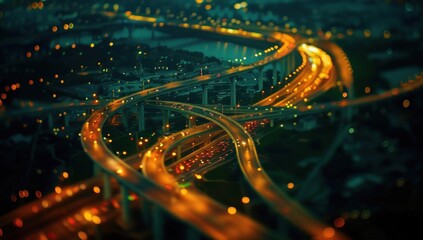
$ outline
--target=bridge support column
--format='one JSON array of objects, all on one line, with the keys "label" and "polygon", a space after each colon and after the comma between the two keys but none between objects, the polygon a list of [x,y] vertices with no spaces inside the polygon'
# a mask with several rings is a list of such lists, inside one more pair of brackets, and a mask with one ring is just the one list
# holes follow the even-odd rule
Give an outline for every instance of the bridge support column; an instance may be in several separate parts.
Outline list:
[{"label": "bridge support column", "polygon": [[281,82],[281,84],[285,84],[283,83],[284,81],[285,75],[287,74],[286,71],[286,65],[285,61],[286,61],[283,57],[279,63],[280,67],[280,75],[279,82]]},{"label": "bridge support column", "polygon": [[275,61],[272,65],[273,70],[272,83],[273,86],[277,84],[277,65],[278,65]]},{"label": "bridge support column", "polygon": [[150,202],[145,199],[142,199],[141,202],[141,209],[142,219],[143,223],[147,226],[150,226],[151,224],[151,214],[152,216],[151,207],[152,207]]},{"label": "bridge support column", "polygon": [[124,108],[125,109],[121,109],[120,111],[122,124],[125,130],[128,130],[129,126],[128,117],[128,110]]},{"label": "bridge support column", "polygon": [[131,39],[132,39],[132,28],[129,26],[127,27],[128,31],[128,38]]},{"label": "bridge support column", "polygon": [[63,115],[64,123],[64,125],[67,129],[69,126],[69,116],[67,112],[64,112]]},{"label": "bridge support column", "polygon": [[93,175],[94,177],[99,175],[99,173],[100,175],[102,171],[100,167],[95,163],[93,163]]},{"label": "bridge support column", "polygon": [[263,87],[263,83],[264,79],[263,74],[264,76],[264,68],[260,68],[259,71],[259,77],[258,86],[258,90],[256,91],[262,91]]},{"label": "bridge support column", "polygon": [[153,26],[151,30],[151,39],[154,40],[155,38],[155,27],[153,23]]},{"label": "bridge support column", "polygon": [[196,117],[193,115],[187,115],[188,121],[188,127],[190,128],[194,126],[195,126]]},{"label": "bridge support column", "polygon": [[287,74],[291,73],[292,66],[291,61],[292,63],[292,59],[291,55],[293,54],[289,54],[286,59],[286,63],[287,61],[286,66],[288,71]]},{"label": "bridge support column", "polygon": [[137,108],[138,116],[138,131],[145,131],[145,106],[144,102],[140,102],[139,104],[138,102],[138,110]]},{"label": "bridge support column", "polygon": [[288,73],[291,73],[294,69],[296,64],[295,63],[295,57],[294,53],[292,53],[288,55]]},{"label": "bridge support column", "polygon": [[288,230],[289,222],[281,217],[279,215],[277,218],[277,229],[278,233],[279,233],[285,236],[288,234]]},{"label": "bridge support column", "polygon": [[49,130],[52,130],[54,126],[53,125],[54,121],[52,113],[48,113],[47,120]]},{"label": "bridge support column", "polygon": [[163,134],[168,133],[169,131],[170,126],[169,123],[169,119],[170,111],[168,110],[164,110],[162,111],[163,115],[163,119],[162,121],[163,125],[162,130],[163,128]]},{"label": "bridge support column", "polygon": [[112,194],[111,183],[111,177],[107,173],[103,172],[103,196],[104,200],[108,200],[110,199]]},{"label": "bridge support column", "polygon": [[199,240],[201,239],[201,235],[199,231],[193,227],[192,226],[188,226],[187,228],[186,237],[187,240]]},{"label": "bridge support column", "polygon": [[164,238],[164,233],[163,229],[164,221],[163,211],[157,206],[153,206],[152,208],[153,214],[153,239],[156,240],[163,240]]},{"label": "bridge support column", "polygon": [[236,106],[236,80],[235,78],[231,78],[230,81],[230,86],[231,84],[230,89],[230,105],[234,107]]},{"label": "bridge support column", "polygon": [[80,43],[82,32],[80,33],[78,33],[75,40],[76,44],[79,45]]},{"label": "bridge support column", "polygon": [[131,217],[130,202],[128,198],[129,194],[129,190],[124,186],[120,186],[121,198],[121,216],[122,220],[121,224],[122,224],[124,228],[129,229],[133,226],[132,218]]},{"label": "bridge support column", "polygon": [[208,88],[209,88],[208,84],[203,84],[202,87],[202,103],[203,105],[207,105],[208,103]]},{"label": "bridge support column", "polygon": [[287,59],[287,74],[290,74],[292,70],[292,53],[290,54],[286,57]]}]

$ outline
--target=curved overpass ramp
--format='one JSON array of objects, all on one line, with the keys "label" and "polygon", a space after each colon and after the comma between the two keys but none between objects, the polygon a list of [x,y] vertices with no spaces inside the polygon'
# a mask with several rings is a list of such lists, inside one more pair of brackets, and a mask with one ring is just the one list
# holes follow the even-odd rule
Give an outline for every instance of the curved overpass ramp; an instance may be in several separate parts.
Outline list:
[{"label": "curved overpass ramp", "polygon": [[[213,216],[217,219],[224,215],[205,215],[200,211],[194,207],[193,202],[188,200],[187,197],[180,192],[170,191],[165,187],[161,186],[138,173],[135,169],[125,163],[111,152],[107,147],[103,140],[101,129],[108,118],[117,110],[121,108],[130,106],[150,98],[173,91],[191,87],[210,81],[214,81],[220,78],[236,76],[240,73],[251,70],[253,68],[279,59],[291,52],[295,46],[295,39],[285,34],[276,33],[274,37],[283,43],[283,46],[276,51],[273,55],[269,56],[262,60],[251,65],[234,68],[225,71],[219,74],[200,76],[192,79],[170,83],[157,87],[138,92],[112,102],[94,111],[85,123],[81,131],[81,142],[84,149],[94,162],[109,175],[117,179],[121,185],[159,205],[170,213],[183,221],[193,225],[208,236],[219,239],[228,237],[245,239],[250,238],[258,239],[263,238],[272,238],[270,233],[261,226],[253,221],[244,217],[240,213],[230,217],[223,217],[228,221],[222,221],[210,220]],[[243,138],[247,139],[248,134],[242,129],[231,129]],[[255,152],[254,146],[249,145],[249,149],[245,148],[241,151],[251,152],[251,156],[245,155],[248,160]],[[206,202],[213,203],[207,198],[201,198]],[[223,227],[222,222],[233,227]],[[229,122],[225,122],[224,125],[232,126]],[[216,214],[224,214],[220,211],[216,210]],[[253,144],[251,140],[247,140],[249,144]],[[233,121],[225,118],[225,121]]]}]

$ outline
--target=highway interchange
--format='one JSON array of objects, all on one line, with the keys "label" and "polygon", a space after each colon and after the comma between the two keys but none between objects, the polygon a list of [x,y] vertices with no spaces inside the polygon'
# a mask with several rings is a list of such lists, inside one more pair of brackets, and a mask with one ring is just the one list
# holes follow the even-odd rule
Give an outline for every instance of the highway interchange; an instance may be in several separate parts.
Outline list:
[{"label": "highway interchange", "polygon": [[[317,104],[306,103],[336,85],[339,77],[342,81],[342,85],[348,90],[352,88],[352,73],[348,64],[338,62],[346,60],[333,59],[322,49],[308,44],[300,37],[277,32],[273,32],[267,37],[262,33],[195,25],[175,24],[179,27],[237,37],[250,38],[263,41],[270,39],[278,41],[278,47],[272,55],[250,65],[236,67],[221,72],[181,81],[177,81],[157,87],[141,91],[102,105],[95,102],[91,106],[96,107],[84,124],[81,131],[81,143],[86,152],[104,174],[116,180],[123,189],[134,193],[150,204],[160,207],[158,211],[165,211],[213,239],[278,239],[285,238],[243,214],[230,212],[227,207],[210,198],[193,186],[181,187],[179,181],[189,179],[186,175],[182,180],[174,170],[183,165],[185,157],[170,167],[165,164],[167,156],[172,155],[179,144],[191,145],[190,139],[205,144],[201,151],[221,149],[220,153],[228,152],[231,147],[244,176],[251,186],[267,203],[275,211],[314,239],[350,239],[337,229],[321,221],[303,208],[270,179],[263,168],[258,157],[252,135],[241,123],[263,119],[279,119],[340,109],[385,99],[419,88],[422,83],[420,76],[408,85],[378,95],[357,99],[347,99],[337,102]],[[238,115],[229,116],[222,113],[230,111],[232,107],[226,107],[220,112],[213,106],[202,106],[186,103],[151,100],[163,94],[167,94],[173,91],[195,87],[206,83],[230,78],[282,59],[295,50],[302,56],[302,64],[293,71],[294,78],[278,91],[251,106],[235,108]],[[139,103],[149,107],[207,119],[210,123],[192,127],[165,137],[151,147],[143,157],[140,164],[134,164],[142,170],[142,174],[135,168],[111,152],[103,138],[102,129],[108,119],[121,109],[137,106]],[[191,177],[201,176],[211,169],[199,164],[190,169]],[[154,18],[145,19],[141,16],[129,15],[128,20],[154,22]],[[222,155],[214,154],[209,161],[218,163],[212,167],[218,167]],[[35,109],[39,112],[64,107],[61,105]],[[334,55],[341,54],[335,46],[325,43]],[[347,69],[340,68],[347,65]],[[12,219],[2,221],[14,221]]]}]

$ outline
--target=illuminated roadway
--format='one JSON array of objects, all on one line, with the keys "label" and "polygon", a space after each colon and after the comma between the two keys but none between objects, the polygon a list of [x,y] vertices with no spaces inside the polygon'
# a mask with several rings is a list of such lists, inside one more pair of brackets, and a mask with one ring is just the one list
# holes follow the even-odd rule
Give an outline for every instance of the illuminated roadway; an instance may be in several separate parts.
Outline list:
[{"label": "illuminated roadway", "polygon": [[[309,214],[294,201],[275,184],[271,180],[264,171],[261,165],[255,150],[254,142],[248,134],[246,130],[235,122],[225,122],[223,126],[215,121],[221,121],[224,115],[217,112],[211,112],[203,117],[214,122],[223,128],[229,135],[234,142],[239,164],[247,180],[258,193],[278,212],[301,229],[317,239],[325,238],[324,231],[333,231],[334,235],[330,238],[342,239],[347,238],[340,233],[322,223]],[[310,75],[309,82],[319,85],[321,81],[320,77],[327,76],[332,67],[331,61],[327,59],[328,55],[324,55],[321,50],[309,46],[301,45],[300,49],[305,51],[305,53],[309,58],[312,65],[309,71],[300,72],[306,74],[315,73],[314,75]],[[165,170],[164,163],[164,154],[161,159],[161,169]],[[310,86],[304,84],[304,89],[310,89]],[[145,157],[142,166],[144,167],[147,162]],[[296,79],[302,80],[302,73]],[[269,103],[268,99],[263,99],[264,103]],[[180,105],[176,103],[172,103],[172,107]],[[175,179],[169,178],[168,184]],[[197,108],[194,106],[189,106],[192,110]],[[156,161],[160,158],[153,156]],[[163,101],[158,104],[165,104]],[[313,90],[318,89],[315,86]],[[283,87],[281,91],[286,90]],[[209,118],[213,115],[213,119]],[[204,113],[204,108],[201,108]],[[295,97],[293,101],[297,100]],[[147,172],[144,173],[148,176]],[[162,105],[158,105],[160,108]]]},{"label": "illuminated roadway", "polygon": [[[255,183],[250,179],[257,179],[257,176],[255,176],[246,170],[244,155],[248,159],[251,153],[248,149],[244,154],[238,155],[238,159],[246,177],[257,191],[268,200],[270,199],[271,204],[282,214],[305,231],[318,238],[322,238],[322,229],[329,231],[325,226],[321,224],[316,220],[313,223],[313,217],[308,215],[302,208],[298,207],[296,203],[290,201],[288,196],[284,196],[284,192],[278,190],[278,187],[272,183],[270,179],[265,175],[257,159],[257,169],[264,175],[258,178],[264,179],[264,183],[271,184],[266,187],[261,183]],[[315,109],[301,107],[299,113],[304,113],[308,114],[332,110],[341,107],[345,107],[349,105],[354,105],[368,103],[377,100],[382,100],[383,97],[387,98],[399,93],[398,88],[378,96],[366,97],[348,101],[348,105],[346,99],[337,103],[329,103],[317,105]],[[318,78],[329,79],[328,75],[329,75],[332,65],[329,60],[327,65],[322,61],[316,61],[322,66],[316,77],[319,83],[323,80]],[[410,91],[419,87],[421,82],[408,87],[402,88],[403,91]],[[332,80],[329,84],[323,84],[324,90],[331,87],[336,83]],[[338,237],[334,234],[333,238],[347,238],[339,233]],[[269,113],[280,117],[279,111],[271,112]],[[261,113],[255,114],[260,116],[261,118],[266,117],[266,113]],[[166,169],[163,164],[164,160],[164,153],[162,156],[162,165],[160,169]],[[214,119],[216,120],[222,117],[218,112]],[[160,150],[169,149],[171,146],[166,145]],[[284,114],[292,116],[292,111],[286,112]],[[144,164],[148,158],[144,158],[143,165],[144,167]],[[242,119],[242,116],[237,116],[238,120]],[[278,207],[281,203],[286,207]],[[328,55],[323,55],[323,59],[328,57]],[[280,198],[272,202],[271,200],[276,198]],[[317,52],[322,50],[312,49]],[[239,146],[239,142],[234,146]],[[248,164],[252,163],[247,160]],[[310,89],[307,85],[306,89]],[[264,102],[268,102],[266,98]],[[267,191],[262,189],[270,189]],[[147,172],[144,173],[148,176]],[[256,182],[260,182],[258,179]]]},{"label": "illuminated roadway", "polygon": [[[178,188],[174,179],[167,178],[166,174],[156,175],[156,179],[164,178],[163,183],[173,184],[161,186],[147,179],[112,153],[103,142],[101,134],[101,129],[107,119],[115,111],[122,107],[126,107],[149,98],[172,91],[195,86],[204,82],[235,76],[241,72],[248,71],[257,66],[266,64],[279,59],[292,51],[296,44],[293,38],[285,34],[273,33],[273,37],[282,41],[283,45],[277,50],[275,54],[251,65],[230,69],[218,74],[206,75],[184,81],[170,83],[159,87],[146,90],[115,101],[95,111],[86,122],[81,132],[81,139],[84,149],[97,164],[115,178],[123,185],[132,191],[152,201],[157,203],[167,211],[193,225],[211,237],[219,238],[225,238],[229,236],[243,238],[243,233],[235,229],[228,229],[204,216],[200,216],[200,213],[211,206],[215,206],[218,213],[223,215],[218,217],[219,221],[233,223],[243,218],[240,229],[251,229],[244,234],[250,238],[254,236],[267,238],[275,236],[258,224],[241,214],[229,215],[224,208],[207,197],[196,195],[196,190]],[[279,197],[285,195],[271,180],[264,172],[258,159],[254,144],[249,135],[237,122],[216,112],[196,106],[178,103],[158,102],[163,107],[178,110],[188,106],[192,109],[185,110],[214,122],[223,128],[236,143],[236,149],[239,163],[247,179],[252,185],[274,208],[312,236],[318,239],[322,237],[322,229],[327,228],[308,214],[294,202],[290,202],[289,197],[284,200]],[[332,105],[342,107],[349,105],[361,104],[402,93],[402,89],[395,89],[385,95],[368,99],[345,101]],[[225,29],[217,29],[218,33],[241,34],[248,37],[248,33]],[[190,195],[195,196],[197,209],[190,204]],[[259,33],[251,33],[249,37],[264,39]],[[325,72],[325,60],[319,67],[319,72]],[[281,104],[283,105],[292,104],[297,98]],[[200,26],[201,30],[213,31],[213,29]],[[151,173],[143,168],[145,175],[151,177]],[[306,93],[307,87],[302,87],[301,92]],[[332,237],[344,238],[340,234]],[[327,78],[328,75],[320,75],[320,77]],[[309,69],[313,72],[313,64]],[[171,186],[172,191],[166,186]],[[162,170],[166,173],[166,167]],[[192,213],[193,208],[197,211]],[[273,198],[278,195],[278,199]]]},{"label": "illuminated roadway", "polygon": [[[297,207],[297,204],[291,201],[286,194],[277,187],[264,172],[258,159],[254,144],[251,138],[248,134],[242,127],[239,129],[235,127],[237,123],[234,120],[232,125],[226,120],[227,127],[224,128],[227,132],[232,138],[236,140],[244,147],[241,151],[236,148],[239,162],[246,178],[257,192],[268,201],[273,207],[276,210],[302,229],[311,235],[318,238],[323,237],[324,230],[328,228],[315,219],[301,208]],[[191,80],[184,81],[183,87],[195,85],[202,81],[206,81],[214,77],[227,77],[232,76],[240,72],[248,70],[255,66],[265,64],[274,60],[282,56],[287,52],[286,48],[291,45],[295,46],[294,42],[286,42],[273,56],[267,57],[261,62],[246,66],[230,69],[216,76],[210,75],[201,76]],[[149,96],[174,90],[181,86],[181,82],[174,82],[169,84],[156,88],[146,90],[139,93],[133,94],[121,100],[117,100],[106,107],[113,111],[117,110],[120,106],[132,101],[138,102],[142,100],[139,96]],[[96,131],[101,131],[101,125],[90,131],[82,131],[83,143],[86,147],[90,156],[95,160],[98,159],[95,155],[95,151],[90,152],[87,145],[86,137]],[[94,146],[100,144],[105,145],[102,141],[101,134],[95,134],[93,138]],[[285,35],[276,33],[273,37],[284,39]],[[342,234],[338,233],[330,237],[342,238]],[[124,171],[120,168],[116,169],[116,166],[114,170],[120,172],[120,176]],[[89,119],[86,124],[88,130],[91,122]],[[323,65],[322,69],[325,69],[323,63],[319,62],[319,65]],[[90,119],[97,114],[95,112]],[[105,121],[100,118],[100,122]],[[172,180],[167,180],[168,184]],[[293,41],[292,36],[289,40]],[[335,232],[333,228],[330,229]]]},{"label": "illuminated roadway", "polygon": [[[168,173],[164,164],[165,156],[168,150],[172,148],[171,144],[180,139],[190,134],[191,130],[189,129],[173,136],[164,138],[154,145],[149,152],[144,155],[142,162],[142,170],[144,175],[171,191],[181,192],[186,198],[186,202],[190,207],[190,211],[195,211],[204,216],[214,216],[210,218],[221,224],[221,232],[231,232],[232,228],[240,229],[243,232],[248,231],[248,236],[253,236],[257,230],[255,225],[247,218],[241,214],[231,215],[227,213],[227,208],[216,202],[194,188],[193,187],[181,188],[178,186],[178,182],[172,175]],[[160,101],[155,104],[155,108],[169,109],[173,111],[192,114],[204,118],[213,122],[227,132],[232,139],[237,142],[235,149],[243,153],[238,155],[243,161],[250,161],[256,156],[254,145],[249,134],[245,131],[243,127],[234,120],[226,116],[212,110],[193,105],[174,102],[166,102]],[[236,230],[232,236],[224,234],[219,238],[241,238]],[[201,132],[209,127],[207,124],[198,128],[196,132]],[[227,218],[238,218],[236,222],[231,222],[229,226]],[[247,142],[238,140],[240,139],[246,139]],[[252,143],[247,145],[246,142]]]},{"label": "illuminated roadway", "polygon": [[[207,216],[200,214],[196,214],[196,211],[187,211],[194,206],[185,200],[180,192],[172,192],[155,184],[144,177],[131,167],[127,165],[109,150],[103,140],[101,132],[102,127],[107,119],[112,113],[122,107],[126,107],[139,102],[145,99],[154,97],[166,93],[184,88],[189,88],[208,81],[231,77],[245,71],[249,71],[255,66],[266,64],[281,58],[292,51],[295,46],[293,38],[285,34],[275,33],[274,37],[279,39],[285,44],[275,52],[272,56],[268,56],[263,60],[253,65],[234,68],[230,69],[218,74],[200,76],[193,79],[178,82],[174,82],[132,94],[124,98],[115,101],[93,112],[93,113],[84,124],[81,133],[81,141],[84,149],[87,153],[102,169],[115,178],[124,186],[142,196],[159,205],[172,214],[184,221],[193,225],[206,234],[214,238],[223,238],[230,237],[243,238],[261,238],[266,236],[270,236],[268,231],[252,220],[248,220],[240,221],[240,219],[249,219],[241,214],[236,214],[226,219],[230,220],[232,224],[226,224],[226,226],[231,226],[222,228],[221,221],[210,221],[211,216]],[[207,197],[196,200],[197,204],[201,204],[201,199],[206,202],[211,202]],[[246,228],[247,225],[239,225],[236,222],[248,222],[250,227]],[[250,146],[248,151],[254,151],[250,154],[255,154],[255,148]],[[209,207],[213,209],[212,204],[205,204],[205,208]],[[239,229],[235,229],[235,226],[239,226]],[[245,237],[243,231],[247,231]],[[252,156],[246,156],[247,159]]]},{"label": "illuminated roadway", "polygon": [[[115,170],[112,175],[124,177],[127,186],[133,191],[138,193],[141,192],[152,200],[156,201],[161,197],[163,193],[159,187],[153,193],[149,193],[149,189],[156,187],[147,181],[143,181],[142,177],[139,177],[136,172],[122,162],[109,151],[107,149],[101,138],[101,128],[104,123],[102,116],[112,111],[117,109],[118,101],[94,113],[84,125],[81,137],[85,151],[89,153],[92,158],[97,159],[102,159],[101,163],[104,168]],[[157,96],[173,90],[192,87],[203,81],[207,81],[213,77],[216,79],[219,78],[235,76],[242,72],[250,70],[254,66],[233,68],[221,73],[209,76],[201,76],[191,80],[184,81],[182,86],[182,82],[176,82],[144,91],[139,94],[133,94],[132,96],[136,97],[140,95],[145,98]],[[256,64],[259,65],[266,64],[271,61],[276,60],[287,54],[293,50],[293,38],[285,34],[277,34],[281,39],[284,45],[272,56],[268,57]],[[47,108],[36,108],[33,112],[49,111],[63,107],[65,105],[57,106],[52,105]],[[234,31],[222,28],[218,30],[223,33],[228,31],[228,34],[238,34],[238,30]],[[251,33],[250,37],[262,38],[261,34]],[[91,144],[84,144],[89,140]],[[165,206],[171,206],[167,203],[164,203]],[[68,107],[74,107],[72,103]],[[187,219],[185,215],[181,218]],[[202,27],[207,30],[212,28],[206,28]],[[250,237],[255,235],[248,234]],[[251,230],[256,228],[250,227]],[[235,215],[240,217],[240,214]],[[257,230],[258,234],[261,231]],[[126,102],[123,100],[122,104]],[[102,149],[105,151],[98,151]],[[236,219],[237,217],[231,217]],[[227,236],[231,236],[229,233]]]},{"label": "illuminated roadway", "polygon": [[[51,211],[59,207],[63,209],[65,204],[72,198],[78,197],[81,198],[81,193],[86,192],[83,196],[87,196],[92,193],[92,187],[101,183],[98,178],[93,183],[87,182],[83,184],[62,188],[60,192],[48,195],[37,201],[19,208],[19,212],[13,212],[13,215],[6,215],[1,217],[2,228],[4,232],[8,232],[12,230],[14,226],[9,224],[16,222],[16,214],[23,221],[26,228],[29,226],[34,225],[42,219],[46,219],[51,215]],[[324,111],[330,111],[351,106],[356,106],[390,99],[415,90],[419,88],[423,85],[423,74],[415,79],[401,86],[376,95],[371,95],[351,100],[344,100],[335,102],[320,104],[311,110],[307,109],[285,109],[290,111],[289,118],[292,118],[294,111],[300,116],[301,113],[308,114],[316,113]],[[91,222],[86,220],[87,210],[92,212],[101,217],[102,221],[108,218],[100,212],[94,207],[89,207],[88,201],[85,201],[86,207],[83,211],[72,216],[61,222],[56,222],[50,230],[46,229],[34,235],[24,235],[30,239],[34,239],[45,236],[50,232],[59,233],[56,235],[61,237],[73,235],[62,235],[71,229],[81,229],[81,224],[88,224]],[[210,123],[192,127],[188,130],[189,134],[185,136],[185,140],[187,136],[194,137],[196,132],[209,131],[217,131],[216,125]],[[252,110],[266,114],[264,107],[258,107],[258,110]],[[239,111],[250,111],[251,107],[240,107]],[[186,173],[193,175],[199,171],[196,169]],[[273,108],[273,112],[278,112],[282,108]],[[43,216],[34,221],[34,215],[37,216]],[[85,227],[87,233],[91,232]],[[66,211],[70,210],[66,206]],[[197,150],[202,152],[202,149]],[[185,160],[181,159],[182,163]],[[269,116],[262,116],[266,118]],[[205,135],[208,136],[207,132]]]},{"label": "illuminated roadway", "polygon": [[[267,175],[262,167],[257,154],[253,140],[246,130],[234,120],[218,112],[206,109],[198,106],[181,103],[160,101],[155,105],[159,108],[165,107],[174,111],[193,114],[204,118],[213,122],[219,126],[227,133],[234,143],[239,165],[247,180],[252,186],[273,208],[299,227],[306,232],[318,239],[325,238],[323,232],[328,227],[310,215],[277,186]],[[154,177],[166,186],[177,183],[169,174],[163,174],[167,171],[164,165],[164,155],[169,146],[162,146],[155,150],[155,155],[151,155],[151,151],[144,156],[142,164],[143,168],[143,172],[148,178],[155,174],[160,176]],[[341,239],[345,238],[340,232],[332,238]],[[159,146],[164,144],[160,142]]]},{"label": "illuminated roadway", "polygon": [[307,99],[311,99],[324,92],[334,86],[335,82],[335,78],[330,75],[334,73],[332,61],[328,54],[316,47],[304,44],[302,44],[297,48],[303,59],[303,64],[299,67],[303,70],[290,82],[286,86],[272,94],[268,97],[252,105],[255,106],[265,106],[270,105],[274,106],[287,107],[293,106],[302,101],[307,101]]}]

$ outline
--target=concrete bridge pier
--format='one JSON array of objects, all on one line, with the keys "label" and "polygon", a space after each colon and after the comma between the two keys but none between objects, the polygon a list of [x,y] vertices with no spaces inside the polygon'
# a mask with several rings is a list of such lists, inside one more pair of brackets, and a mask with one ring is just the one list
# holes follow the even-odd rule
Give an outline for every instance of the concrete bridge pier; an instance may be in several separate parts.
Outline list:
[{"label": "concrete bridge pier", "polygon": [[263,87],[263,83],[264,79],[263,74],[264,76],[264,68],[262,67],[260,68],[259,69],[259,73],[258,86],[258,90],[256,91],[262,91]]},{"label": "concrete bridge pier", "polygon": [[93,175],[94,177],[97,176],[102,173],[102,169],[94,162],[93,163]]},{"label": "concrete bridge pier", "polygon": [[277,62],[274,62],[272,65],[273,74],[272,79],[272,84],[273,86],[277,84],[277,69],[278,65]]},{"label": "concrete bridge pier", "polygon": [[161,209],[156,205],[154,206],[152,206],[152,212],[153,220],[152,218],[153,230],[153,239],[156,240],[164,240],[165,235],[163,230],[164,222],[164,213],[162,209]]},{"label": "concrete bridge pier", "polygon": [[189,240],[200,240],[201,238],[201,233],[195,228],[191,226],[188,226],[186,232],[186,239]]},{"label": "concrete bridge pier", "polygon": [[288,75],[291,71],[291,54],[290,54],[285,57],[286,61],[287,74],[285,75]]},{"label": "concrete bridge pier", "polygon": [[146,226],[150,226],[151,225],[152,217],[152,210],[151,212],[152,205],[149,201],[145,199],[141,199],[141,203],[140,201],[141,206],[140,207],[141,211],[141,215],[142,221]]},{"label": "concrete bridge pier", "polygon": [[278,81],[279,82],[282,84],[285,84],[284,81],[285,76],[287,75],[286,66],[286,61],[283,57],[279,62],[280,70],[280,75]]},{"label": "concrete bridge pier", "polygon": [[236,78],[230,78],[230,105],[234,107],[236,106]]},{"label": "concrete bridge pier", "polygon": [[188,123],[188,128],[190,128],[194,126],[195,126],[196,118],[196,116],[194,115],[187,115]]},{"label": "concrete bridge pier", "polygon": [[121,115],[121,118],[122,124],[125,130],[128,130],[129,128],[128,113],[128,109],[124,108],[123,108],[120,110],[119,111]]},{"label": "concrete bridge pier", "polygon": [[154,40],[155,40],[156,36],[155,38],[155,31],[156,25],[155,24],[157,23],[154,23],[151,29],[151,39]]},{"label": "concrete bridge pier", "polygon": [[277,231],[280,235],[285,236],[287,236],[289,231],[289,227],[291,223],[290,224],[287,220],[280,216],[277,216]]},{"label": "concrete bridge pier", "polygon": [[81,39],[83,32],[80,32],[76,35],[75,42],[78,46],[79,45],[81,41]]},{"label": "concrete bridge pier", "polygon": [[132,39],[133,34],[133,30],[132,27],[129,26],[127,27],[128,31],[128,38]]},{"label": "concrete bridge pier", "polygon": [[119,223],[123,228],[128,229],[132,228],[134,225],[134,223],[131,216],[130,202],[128,198],[129,194],[129,192],[128,188],[122,185],[120,185],[121,199],[121,218]]},{"label": "concrete bridge pier", "polygon": [[52,130],[54,127],[54,120],[53,115],[50,111],[47,116],[47,122],[49,130]]},{"label": "concrete bridge pier", "polygon": [[111,183],[111,179],[110,175],[105,172],[103,172],[103,196],[104,200],[108,200],[110,199],[112,194]]},{"label": "concrete bridge pier", "polygon": [[69,127],[69,114],[66,112],[63,113],[64,126],[67,128]]},{"label": "concrete bridge pier", "polygon": [[292,56],[291,58],[292,53],[290,54],[286,57],[286,59],[287,65],[286,63],[287,69],[287,75],[291,73],[292,71]]},{"label": "concrete bridge pier", "polygon": [[169,126],[169,121],[170,111],[168,110],[162,110],[163,115],[162,124],[163,124],[162,131],[163,129],[163,134],[165,134],[169,132],[170,124]]},{"label": "concrete bridge pier", "polygon": [[208,103],[208,92],[209,84],[203,84],[202,87],[202,103],[203,105],[207,105]]},{"label": "concrete bridge pier", "polygon": [[138,112],[138,131],[145,131],[145,103],[143,102],[139,102],[141,103],[138,103],[137,114]]},{"label": "concrete bridge pier", "polygon": [[295,61],[295,56],[294,52],[288,55],[288,73],[290,73],[296,68],[295,64],[296,66]]}]

